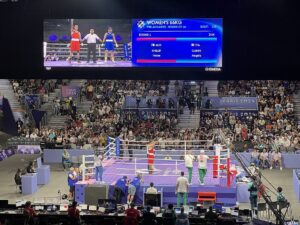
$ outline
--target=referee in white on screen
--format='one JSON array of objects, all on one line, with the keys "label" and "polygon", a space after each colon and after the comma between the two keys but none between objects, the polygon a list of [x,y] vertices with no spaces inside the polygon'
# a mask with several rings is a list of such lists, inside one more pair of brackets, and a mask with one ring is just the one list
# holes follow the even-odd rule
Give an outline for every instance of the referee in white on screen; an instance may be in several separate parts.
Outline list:
[{"label": "referee in white on screen", "polygon": [[88,48],[87,63],[89,63],[90,59],[90,55],[92,52],[93,56],[93,62],[96,63],[96,46],[97,40],[101,42],[103,41],[94,33],[94,29],[90,29],[90,33],[85,36],[82,40],[82,42],[86,40],[87,40]]}]

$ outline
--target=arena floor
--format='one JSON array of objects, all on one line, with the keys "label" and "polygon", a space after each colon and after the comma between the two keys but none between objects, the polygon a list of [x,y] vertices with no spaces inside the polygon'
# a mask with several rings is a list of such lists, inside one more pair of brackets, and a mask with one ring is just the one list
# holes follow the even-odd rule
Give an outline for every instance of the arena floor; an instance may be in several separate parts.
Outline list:
[{"label": "arena floor", "polygon": [[[14,183],[14,175],[18,167],[19,168],[24,168],[30,160],[37,158],[37,156],[31,155],[15,155],[11,157],[0,163],[0,176],[1,180],[0,191],[0,199],[9,199],[9,203],[13,203],[17,200],[22,199],[31,200],[32,202],[35,198],[50,197],[58,197],[58,189],[63,193],[68,193],[67,178],[67,174],[63,170],[61,165],[57,164],[51,165],[51,174],[50,183],[47,185],[40,185],[37,192],[32,195],[23,195],[19,194],[15,184]],[[288,198],[291,203],[292,207],[293,214],[296,219],[300,219],[300,203],[297,202],[295,198],[292,181],[292,169],[284,169],[283,171],[273,170],[264,170],[263,174],[275,187],[279,186],[279,185],[283,187],[285,196]],[[247,204],[241,204],[240,207],[243,208],[247,208],[250,206]],[[106,174],[103,179],[107,179],[107,176],[111,176],[108,169]],[[274,200],[274,195],[270,194],[272,197]],[[145,177],[145,183],[148,182]],[[115,180],[112,177],[111,180]]]}]

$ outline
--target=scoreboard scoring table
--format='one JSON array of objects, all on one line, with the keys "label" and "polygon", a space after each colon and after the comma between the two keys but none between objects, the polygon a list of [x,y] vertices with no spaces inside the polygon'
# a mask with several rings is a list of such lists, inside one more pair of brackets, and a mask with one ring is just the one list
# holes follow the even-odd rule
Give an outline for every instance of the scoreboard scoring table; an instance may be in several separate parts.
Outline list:
[{"label": "scoreboard scoring table", "polygon": [[207,18],[203,19],[132,19],[132,63],[136,66],[159,66],[174,67],[222,67],[222,34],[223,30],[221,18]]}]

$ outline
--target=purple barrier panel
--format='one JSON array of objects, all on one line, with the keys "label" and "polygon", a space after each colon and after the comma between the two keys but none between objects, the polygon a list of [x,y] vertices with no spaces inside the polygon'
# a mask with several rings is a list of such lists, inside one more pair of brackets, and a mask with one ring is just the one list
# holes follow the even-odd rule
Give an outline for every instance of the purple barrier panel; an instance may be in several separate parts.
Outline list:
[{"label": "purple barrier panel", "polygon": [[33,174],[28,174],[24,175],[21,177],[22,181],[22,194],[25,195],[32,194],[36,192],[37,190],[37,174],[35,173],[31,173]]},{"label": "purple barrier panel", "polygon": [[293,182],[294,190],[296,197],[296,198],[298,201],[299,203],[300,201],[300,181],[298,177],[297,170],[293,170]]},{"label": "purple barrier panel", "polygon": [[[300,154],[290,153],[282,153],[282,158],[283,168],[292,169],[300,168]],[[249,167],[251,160],[251,153],[247,152],[240,152],[242,153],[237,153],[239,154],[241,159],[243,160],[247,167],[248,165]],[[234,155],[232,153],[230,158],[235,159]]]},{"label": "purple barrier panel", "polygon": [[5,149],[1,151],[0,152],[0,161],[2,161],[11,156],[15,154],[15,152],[11,149]]},{"label": "purple barrier panel", "polygon": [[[63,149],[44,149],[43,155],[44,161],[44,163],[62,163],[62,159]],[[69,153],[71,158],[74,157],[78,157],[84,155],[92,155],[94,154],[94,150],[89,150],[73,149],[69,149],[67,150]]]},{"label": "purple barrier panel", "polygon": [[250,198],[250,192],[249,194],[248,188],[249,188],[247,183],[238,183],[237,186],[237,202],[242,203],[249,203],[250,201],[249,196]]},{"label": "purple barrier panel", "polygon": [[17,148],[17,154],[39,154],[41,153],[41,149],[40,145],[18,145]]},{"label": "purple barrier panel", "polygon": [[39,184],[40,186],[40,184],[44,185],[49,183],[50,179],[50,166],[48,165],[43,165],[38,168],[37,169],[37,184]]}]

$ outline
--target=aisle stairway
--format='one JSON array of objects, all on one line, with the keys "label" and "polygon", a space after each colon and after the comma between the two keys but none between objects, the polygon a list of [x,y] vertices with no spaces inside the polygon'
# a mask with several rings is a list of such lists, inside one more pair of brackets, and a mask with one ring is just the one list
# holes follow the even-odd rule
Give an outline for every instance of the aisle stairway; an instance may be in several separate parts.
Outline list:
[{"label": "aisle stairway", "polygon": [[176,82],[175,80],[170,80],[170,82],[168,86],[168,91],[167,96],[170,97],[175,97],[176,95],[175,81]]},{"label": "aisle stairway", "polygon": [[[56,97],[60,98],[61,96],[61,86],[63,85],[58,85],[56,89],[54,89],[54,92],[49,93],[49,95],[48,102],[43,104],[41,107],[41,110],[45,110],[47,113],[47,118],[48,122],[47,125],[48,127],[59,128],[64,128],[66,120],[67,120],[68,116],[56,116],[54,115],[53,106],[53,101]],[[63,83],[69,83],[69,80],[63,80]],[[54,82],[56,81],[55,79]]]},{"label": "aisle stairway", "polygon": [[293,96],[294,112],[294,114],[299,121],[300,119],[300,86],[297,86],[296,88],[296,92]]},{"label": "aisle stairway", "polygon": [[207,87],[208,95],[208,96],[212,97],[213,96],[218,96],[218,81],[205,81],[204,84],[204,89],[205,91]]},{"label": "aisle stairway", "polygon": [[199,127],[200,121],[200,111],[196,109],[195,112],[195,114],[190,114],[190,109],[189,111],[188,107],[185,107],[183,113],[178,115],[178,123],[177,127],[179,128],[183,128],[196,129]]},{"label": "aisle stairway", "polygon": [[[84,113],[88,112],[92,104],[92,101],[88,101],[85,97],[84,95],[83,98],[81,102],[78,101],[76,105],[77,105],[77,113]],[[84,79],[73,79],[75,80],[71,80],[70,85],[75,86],[82,86],[88,81]]]},{"label": "aisle stairway", "polygon": [[9,80],[7,79],[0,79],[0,96],[2,96],[8,99],[9,102],[14,115],[15,120],[19,120],[17,119],[20,118],[24,121],[25,110],[20,103],[17,98],[13,90],[13,88]]}]

